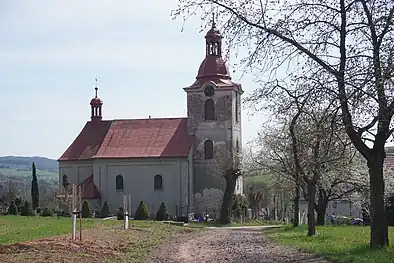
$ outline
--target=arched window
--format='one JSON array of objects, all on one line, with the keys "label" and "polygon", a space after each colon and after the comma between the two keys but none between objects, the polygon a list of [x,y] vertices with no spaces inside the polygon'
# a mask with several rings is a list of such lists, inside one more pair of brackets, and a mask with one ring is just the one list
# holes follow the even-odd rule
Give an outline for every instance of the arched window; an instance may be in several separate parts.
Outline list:
[{"label": "arched window", "polygon": [[62,183],[63,187],[67,190],[67,189],[69,185],[68,179],[67,175],[64,174],[62,178]]},{"label": "arched window", "polygon": [[214,158],[213,157],[213,142],[210,140],[206,140],[204,143],[204,152],[205,158],[206,160]]},{"label": "arched window", "polygon": [[204,111],[205,115],[205,120],[215,120],[215,112],[214,101],[210,99],[208,99],[207,101],[206,99]]},{"label": "arched window", "polygon": [[239,142],[237,138],[236,143],[236,153],[239,154],[240,153]]},{"label": "arched window", "polygon": [[238,122],[239,120],[239,116],[238,101],[238,92],[236,92],[235,99],[235,121]]},{"label": "arched window", "polygon": [[206,86],[204,90],[204,94],[208,97],[212,97],[214,94],[215,93],[214,88],[212,85],[207,85],[209,86]]},{"label": "arched window", "polygon": [[162,176],[160,175],[155,175],[154,178],[154,188],[155,190],[159,189],[163,189],[163,183]]},{"label": "arched window", "polygon": [[121,175],[117,175],[116,178],[116,190],[122,190],[124,189],[123,180],[123,176]]}]

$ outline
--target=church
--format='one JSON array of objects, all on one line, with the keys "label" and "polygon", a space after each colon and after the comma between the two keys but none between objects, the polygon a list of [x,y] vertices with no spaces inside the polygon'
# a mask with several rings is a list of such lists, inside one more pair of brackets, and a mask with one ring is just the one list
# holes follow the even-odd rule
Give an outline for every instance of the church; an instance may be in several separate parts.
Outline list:
[{"label": "church", "polygon": [[[123,195],[131,196],[131,213],[133,214],[140,201],[144,201],[150,213],[155,214],[163,200],[171,215],[186,215],[192,212],[201,213],[215,206],[221,198],[220,194],[224,189],[224,180],[220,176],[220,166],[229,160],[233,161],[242,148],[241,137],[241,96],[243,92],[241,85],[232,81],[229,70],[222,56],[222,37],[214,22],[205,37],[206,55],[200,66],[194,83],[184,88],[187,100],[187,118],[160,118],[103,120],[103,102],[98,96],[98,87],[95,88],[95,97],[90,101],[91,117],[75,139],[58,160],[59,164],[59,189],[63,189],[62,182],[66,181],[70,184],[82,185],[82,198],[90,202],[92,210],[100,210],[105,200],[109,205],[111,212],[115,212],[123,203]],[[241,176],[236,183],[236,194],[243,194],[243,182]]]}]

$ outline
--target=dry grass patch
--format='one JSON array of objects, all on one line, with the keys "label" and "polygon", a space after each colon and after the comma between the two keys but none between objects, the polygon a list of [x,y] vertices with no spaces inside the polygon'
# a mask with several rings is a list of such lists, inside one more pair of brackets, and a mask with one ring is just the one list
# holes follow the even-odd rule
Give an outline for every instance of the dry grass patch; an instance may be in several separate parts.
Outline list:
[{"label": "dry grass patch", "polygon": [[104,224],[99,224],[94,228],[88,229],[83,231],[83,242],[77,241],[72,242],[70,234],[40,239],[27,242],[23,242],[0,246],[0,256],[2,263],[25,262],[74,262],[83,261],[84,263],[97,262],[144,262],[146,259],[150,250],[157,245],[179,234],[193,230],[188,229],[156,222],[152,222],[132,221],[129,230],[122,229],[121,225],[121,221],[111,221]]}]

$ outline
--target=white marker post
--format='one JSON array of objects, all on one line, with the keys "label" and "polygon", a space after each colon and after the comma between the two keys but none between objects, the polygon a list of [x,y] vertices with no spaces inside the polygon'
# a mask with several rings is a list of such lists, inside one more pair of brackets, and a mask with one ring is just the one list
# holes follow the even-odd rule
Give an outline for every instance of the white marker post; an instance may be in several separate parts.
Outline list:
[{"label": "white marker post", "polygon": [[125,211],[124,218],[124,228],[126,231],[129,227],[129,225],[128,222],[129,224],[128,219],[129,215],[127,211]]},{"label": "white marker post", "polygon": [[76,239],[76,231],[77,215],[77,210],[75,209],[73,210],[72,219],[72,240],[75,241]]},{"label": "white marker post", "polygon": [[72,240],[75,241],[76,239],[76,185],[73,184],[72,187]]}]

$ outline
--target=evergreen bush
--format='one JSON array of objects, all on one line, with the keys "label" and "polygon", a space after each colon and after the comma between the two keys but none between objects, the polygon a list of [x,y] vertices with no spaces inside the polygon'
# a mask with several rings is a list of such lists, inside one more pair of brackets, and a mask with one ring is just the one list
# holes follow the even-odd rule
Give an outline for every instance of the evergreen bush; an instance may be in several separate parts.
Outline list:
[{"label": "evergreen bush", "polygon": [[44,217],[48,217],[52,216],[52,211],[48,208],[44,208],[41,212],[40,216]]},{"label": "evergreen bush", "polygon": [[142,201],[141,201],[138,206],[135,213],[135,217],[133,217],[137,220],[148,220],[149,218],[149,212],[144,202]]},{"label": "evergreen bush", "polygon": [[32,168],[32,181],[31,188],[32,206],[32,207],[34,211],[39,205],[39,192],[37,176],[36,171],[35,163],[33,161]]},{"label": "evergreen bush", "polygon": [[124,220],[124,216],[125,216],[123,207],[119,207],[118,211],[117,212],[117,220]]},{"label": "evergreen bush", "polygon": [[18,214],[18,210],[16,205],[14,201],[12,201],[8,209],[8,214],[12,215],[16,215]]},{"label": "evergreen bush", "polygon": [[88,201],[84,201],[82,207],[82,218],[91,218],[92,216],[92,215],[89,203]]},{"label": "evergreen bush", "polygon": [[106,218],[109,217],[110,212],[109,210],[109,206],[107,202],[108,201],[105,201],[102,208],[101,212],[101,216],[102,218]]},{"label": "evergreen bush", "polygon": [[23,207],[21,215],[24,216],[32,216],[34,215],[33,212],[32,208],[29,202],[27,201],[25,201]]},{"label": "evergreen bush", "polygon": [[169,219],[169,216],[167,208],[164,202],[161,202],[160,208],[159,209],[156,214],[156,220],[161,221],[165,221]]},{"label": "evergreen bush", "polygon": [[40,215],[42,211],[42,209],[40,208],[36,208],[36,214]]}]

